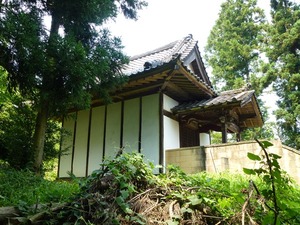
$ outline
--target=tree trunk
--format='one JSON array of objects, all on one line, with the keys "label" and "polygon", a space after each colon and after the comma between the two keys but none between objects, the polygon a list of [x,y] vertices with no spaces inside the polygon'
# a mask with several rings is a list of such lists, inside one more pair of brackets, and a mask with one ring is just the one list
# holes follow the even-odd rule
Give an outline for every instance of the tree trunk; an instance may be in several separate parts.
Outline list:
[{"label": "tree trunk", "polygon": [[37,114],[35,131],[33,139],[33,145],[35,153],[34,156],[34,168],[37,175],[40,175],[42,167],[43,158],[44,152],[44,147],[46,132],[48,116],[48,103],[43,103],[45,104],[41,104],[41,107]]}]

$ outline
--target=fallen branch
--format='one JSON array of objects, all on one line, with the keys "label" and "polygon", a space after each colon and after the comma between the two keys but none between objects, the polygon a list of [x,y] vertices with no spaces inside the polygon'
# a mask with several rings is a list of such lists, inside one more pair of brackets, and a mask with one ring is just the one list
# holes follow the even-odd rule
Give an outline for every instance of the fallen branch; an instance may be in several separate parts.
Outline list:
[{"label": "fallen branch", "polygon": [[13,220],[15,225],[16,224],[21,224],[25,221],[30,221],[32,225],[33,224],[34,224],[41,220],[49,213],[54,212],[58,210],[60,210],[67,206],[67,203],[54,203],[56,204],[44,205],[46,204],[41,204],[35,205],[29,208],[29,212],[31,209],[44,210],[28,217],[24,216],[24,212],[23,214],[17,207],[0,207],[0,224],[4,223],[6,224],[10,224],[9,221]]},{"label": "fallen branch", "polygon": [[16,207],[1,207],[0,210],[0,222],[7,221],[8,218],[17,217],[21,216],[21,214],[20,210]]},{"label": "fallen branch", "polygon": [[251,180],[250,182],[249,188],[250,190],[248,196],[248,197],[243,205],[242,210],[242,225],[245,225],[245,219],[246,209],[249,202],[252,196],[253,192],[253,186]]},{"label": "fallen branch", "polygon": [[67,203],[62,203],[60,204],[56,204],[52,207],[44,210],[45,211],[40,212],[29,217],[29,221],[33,224],[34,224],[43,219],[49,212],[52,213],[56,211],[60,210],[67,206]]}]

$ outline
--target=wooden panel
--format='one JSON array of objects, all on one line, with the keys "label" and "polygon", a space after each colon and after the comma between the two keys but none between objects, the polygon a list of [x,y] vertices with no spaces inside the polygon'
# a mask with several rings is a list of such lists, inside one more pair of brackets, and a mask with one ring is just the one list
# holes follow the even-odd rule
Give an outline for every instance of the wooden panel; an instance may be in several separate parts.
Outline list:
[{"label": "wooden panel", "polygon": [[88,168],[88,172],[90,175],[92,171],[99,168],[99,165],[102,161],[103,154],[103,150],[104,130],[105,106],[100,106],[102,107],[96,107],[92,109],[91,127],[90,134],[90,147],[89,151]]},{"label": "wooden panel", "polygon": [[148,159],[158,166],[159,162],[159,130],[159,94],[156,94],[152,95],[146,96],[142,98],[142,124],[141,153],[146,157],[144,158]]},{"label": "wooden panel", "polygon": [[190,128],[185,126],[181,126],[180,129],[180,147],[188,147],[199,146],[200,142],[199,137],[199,132]]},{"label": "wooden panel", "polygon": [[126,151],[138,151],[139,143],[139,133],[140,109],[140,100],[141,99],[138,98],[126,101],[125,100],[124,107],[124,112],[123,141],[123,146],[125,147]]},{"label": "wooden panel", "polygon": [[68,172],[71,172],[72,155],[73,143],[74,128],[75,122],[75,113],[72,113],[68,118],[64,118],[64,120],[63,127],[68,134],[64,137],[63,138],[61,146],[61,150],[63,151],[62,155],[60,156],[59,165],[59,169],[58,176],[61,177],[69,177]]},{"label": "wooden panel", "polygon": [[119,103],[114,103],[107,106],[106,136],[106,140],[105,141],[106,144],[105,149],[105,158],[110,157],[114,157],[119,149],[120,148],[121,120],[121,102],[117,102]]},{"label": "wooden panel", "polygon": [[89,120],[90,110],[83,110],[78,112],[76,123],[77,123],[76,129],[75,142],[74,158],[73,163],[73,174],[76,176],[80,177],[84,177],[86,174],[86,162],[87,152],[88,138]]}]

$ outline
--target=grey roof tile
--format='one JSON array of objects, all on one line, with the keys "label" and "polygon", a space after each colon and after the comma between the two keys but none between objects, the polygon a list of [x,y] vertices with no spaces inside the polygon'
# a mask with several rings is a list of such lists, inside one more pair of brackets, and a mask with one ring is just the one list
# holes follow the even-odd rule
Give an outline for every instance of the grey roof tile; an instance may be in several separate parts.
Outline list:
[{"label": "grey roof tile", "polygon": [[205,108],[226,104],[238,102],[242,105],[246,103],[251,99],[254,94],[254,90],[245,90],[243,87],[242,89],[238,89],[234,90],[221,92],[218,96],[210,99],[204,100],[195,101],[191,102],[187,102],[180,104],[172,109],[173,112],[187,111],[201,108]]},{"label": "grey roof tile", "polygon": [[190,35],[180,40],[176,41],[152,51],[147,52],[143,54],[131,57],[129,64],[124,67],[123,73],[128,76],[136,74],[145,70],[145,63],[148,63],[152,65],[151,69],[169,62],[180,55],[181,62],[184,62],[184,60],[189,54],[198,42],[194,40],[191,35]]}]

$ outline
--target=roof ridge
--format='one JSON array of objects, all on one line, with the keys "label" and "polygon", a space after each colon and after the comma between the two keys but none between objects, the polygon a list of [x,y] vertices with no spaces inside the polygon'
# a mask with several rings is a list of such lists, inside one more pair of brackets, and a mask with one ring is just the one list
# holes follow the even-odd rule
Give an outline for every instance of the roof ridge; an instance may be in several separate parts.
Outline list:
[{"label": "roof ridge", "polygon": [[220,92],[220,95],[235,94],[244,92],[249,91],[254,91],[252,90],[247,86],[244,86],[244,87],[237,89],[229,90]]},{"label": "roof ridge", "polygon": [[188,41],[189,42],[193,41],[193,37],[190,33],[189,35],[181,39],[177,40],[165,45],[160,47],[153,50],[148,51],[144,53],[140,54],[130,57],[130,61],[131,61],[148,56],[162,51],[169,50],[171,49],[171,52],[168,58],[174,58],[174,55],[178,55],[185,51],[186,47],[185,49],[182,49],[185,45]]},{"label": "roof ridge", "polygon": [[172,49],[176,44],[179,41],[177,40],[165,45],[153,50],[148,51],[144,53],[140,54],[130,57],[130,61],[136,60],[136,59],[140,58],[160,52],[166,50]]},{"label": "roof ridge", "polygon": [[[174,57],[174,55],[180,55],[186,50],[188,46],[187,47],[186,43],[191,42],[193,41],[193,37],[192,34],[187,35],[189,36],[184,37],[184,38],[177,41],[177,44],[175,44],[172,50],[171,58],[172,57]],[[185,47],[184,49],[182,48]]]}]

